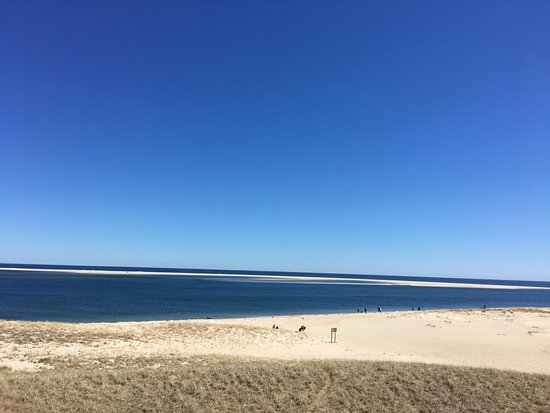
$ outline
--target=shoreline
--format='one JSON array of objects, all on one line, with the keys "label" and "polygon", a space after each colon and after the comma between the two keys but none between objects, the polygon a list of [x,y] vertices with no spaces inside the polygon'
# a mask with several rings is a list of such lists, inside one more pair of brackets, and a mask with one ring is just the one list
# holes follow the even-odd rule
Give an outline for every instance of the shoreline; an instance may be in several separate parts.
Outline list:
[{"label": "shoreline", "polygon": [[203,273],[164,271],[134,271],[112,270],[65,269],[39,268],[0,267],[0,270],[9,271],[34,272],[45,272],[100,275],[159,275],[207,277],[248,278],[254,280],[270,281],[313,282],[328,284],[327,281],[333,284],[345,284],[387,286],[435,287],[438,288],[466,288],[489,289],[503,289],[510,290],[523,289],[550,290],[550,287],[519,285],[494,284],[486,283],[485,284],[439,281],[419,281],[403,279],[383,279],[385,280],[366,278],[340,277],[303,276],[281,275],[247,274],[213,273]]},{"label": "shoreline", "polygon": [[262,320],[281,317],[299,317],[332,316],[345,316],[361,314],[365,315],[374,314],[416,313],[421,312],[471,312],[512,311],[543,311],[550,310],[550,307],[526,306],[514,306],[512,307],[490,307],[485,308],[479,307],[434,308],[421,308],[420,310],[396,309],[395,310],[382,308],[382,312],[378,313],[377,309],[370,310],[366,313],[353,311],[345,312],[338,311],[334,312],[307,313],[291,314],[273,314],[253,315],[231,316],[226,317],[222,316],[218,317],[209,315],[193,318],[167,318],[141,319],[113,320],[80,320],[76,321],[64,320],[60,320],[12,319],[0,318],[0,322],[46,323],[54,323],[74,325],[107,324],[136,323],[167,323],[190,322],[201,323],[199,322],[213,323],[218,321],[224,323],[230,320],[235,321],[238,325],[239,321]]}]

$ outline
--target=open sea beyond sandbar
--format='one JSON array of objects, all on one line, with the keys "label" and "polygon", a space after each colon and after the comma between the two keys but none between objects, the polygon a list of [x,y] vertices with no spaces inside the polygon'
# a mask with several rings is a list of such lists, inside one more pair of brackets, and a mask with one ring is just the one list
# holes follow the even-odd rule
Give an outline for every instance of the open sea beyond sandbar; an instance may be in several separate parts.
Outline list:
[{"label": "open sea beyond sandbar", "polygon": [[[384,311],[408,310],[412,308],[431,309],[495,307],[550,307],[550,282],[514,281],[421,277],[400,277],[367,275],[283,273],[278,272],[133,268],[125,267],[39,266],[0,264],[0,319],[21,320],[87,322],[102,321],[131,321],[206,318],[246,317],[255,316],[355,312],[359,310],[377,311],[379,306]],[[491,284],[496,288],[433,287],[383,284],[395,280],[476,284],[480,286]],[[195,275],[159,275],[158,272],[176,272],[194,273]],[[546,287],[538,288],[504,289],[497,286]],[[88,271],[102,271],[115,270],[117,274],[105,274],[79,271]],[[351,280],[372,280],[376,282],[359,282]],[[266,276],[272,276],[280,278],[261,278]],[[285,280],[284,276],[295,276]],[[205,273],[218,275],[204,276]],[[137,270],[141,274],[131,274]],[[146,272],[157,272],[151,275]]]}]

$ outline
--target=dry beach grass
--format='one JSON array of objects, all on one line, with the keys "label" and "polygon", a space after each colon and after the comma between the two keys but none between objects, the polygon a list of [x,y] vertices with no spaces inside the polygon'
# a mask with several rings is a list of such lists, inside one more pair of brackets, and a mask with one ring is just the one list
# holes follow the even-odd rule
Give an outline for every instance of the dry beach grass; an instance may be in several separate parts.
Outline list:
[{"label": "dry beach grass", "polygon": [[35,372],[10,372],[4,369],[0,372],[0,412],[146,412],[167,411],[198,412],[437,412],[467,411],[472,412],[550,412],[550,376],[482,369],[406,363],[355,361],[282,361],[208,356],[185,359],[157,359],[154,366],[130,366],[122,360],[106,369],[73,366]]}]

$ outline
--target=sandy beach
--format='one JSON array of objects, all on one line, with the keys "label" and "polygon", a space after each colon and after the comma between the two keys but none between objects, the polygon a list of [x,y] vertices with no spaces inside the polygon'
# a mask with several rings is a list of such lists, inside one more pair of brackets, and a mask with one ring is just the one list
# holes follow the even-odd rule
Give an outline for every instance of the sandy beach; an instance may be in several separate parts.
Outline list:
[{"label": "sandy beach", "polygon": [[[236,319],[102,323],[64,323],[0,321],[0,411],[28,413],[59,411],[115,412],[156,411],[215,412],[373,412],[420,411],[547,412],[550,404],[550,308],[511,308],[485,310],[452,310],[313,315]],[[337,328],[337,343],[330,343],[330,328]],[[306,331],[297,331],[304,324]]]},{"label": "sandy beach", "polygon": [[[388,361],[434,363],[459,366],[484,367],[522,372],[550,374],[550,309],[518,308],[514,309],[468,310],[447,310],[290,316],[233,319],[104,323],[83,323],[79,324],[11,321],[0,321],[0,364],[15,370],[34,370],[53,367],[69,359],[92,364],[100,360],[122,357],[130,358],[181,357],[204,355],[218,355],[290,360],[323,359],[373,360]],[[330,328],[337,328],[337,343],[330,343]],[[307,326],[305,331],[297,332],[301,325]]]}]

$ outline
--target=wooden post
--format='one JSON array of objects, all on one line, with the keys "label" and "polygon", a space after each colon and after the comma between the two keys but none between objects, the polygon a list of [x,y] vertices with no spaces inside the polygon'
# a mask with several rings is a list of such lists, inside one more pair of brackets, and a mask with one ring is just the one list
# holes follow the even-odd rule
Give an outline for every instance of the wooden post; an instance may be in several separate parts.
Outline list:
[{"label": "wooden post", "polygon": [[331,328],[331,340],[330,342],[332,343],[336,343],[336,338],[337,328]]}]

